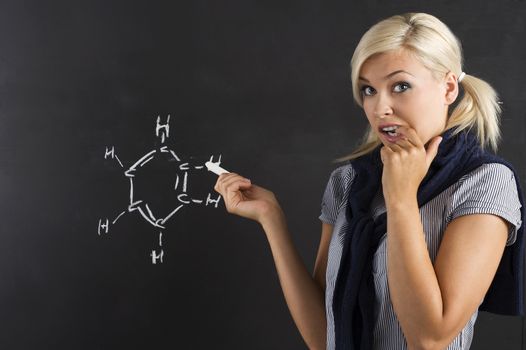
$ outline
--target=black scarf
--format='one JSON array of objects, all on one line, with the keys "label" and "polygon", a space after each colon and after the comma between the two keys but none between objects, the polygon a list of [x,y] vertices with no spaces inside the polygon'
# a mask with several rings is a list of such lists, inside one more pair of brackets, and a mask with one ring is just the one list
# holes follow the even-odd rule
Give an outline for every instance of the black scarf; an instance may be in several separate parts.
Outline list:
[{"label": "black scarf", "polygon": [[[370,209],[373,198],[380,188],[383,166],[380,156],[382,144],[367,154],[350,161],[355,172],[355,177],[350,189],[346,219],[349,224],[345,234],[341,259],[333,297],[333,311],[335,327],[336,349],[369,350],[373,344],[375,290],[372,272],[372,261],[381,237],[386,233],[387,214],[383,213],[374,220],[370,214]],[[442,134],[443,139],[425,177],[419,187],[417,197],[419,208],[424,205],[468,173],[485,163],[500,163],[509,167],[514,173],[521,204],[521,217],[525,219],[524,202],[517,174],[510,164],[496,155],[482,150],[475,136],[465,130],[452,137],[453,129],[449,129]],[[479,310],[506,315],[523,315],[523,294],[524,220],[522,226],[517,230],[516,243],[506,247],[495,277]]]}]

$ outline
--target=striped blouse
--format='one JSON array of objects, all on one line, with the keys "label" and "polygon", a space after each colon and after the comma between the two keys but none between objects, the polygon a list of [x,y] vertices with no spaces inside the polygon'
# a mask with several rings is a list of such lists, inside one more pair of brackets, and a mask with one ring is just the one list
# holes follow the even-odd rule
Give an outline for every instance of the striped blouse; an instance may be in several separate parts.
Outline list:
[{"label": "striped blouse", "polygon": [[[495,163],[487,163],[463,176],[458,182],[452,185],[419,209],[427,245],[431,260],[434,263],[444,231],[449,222],[459,216],[480,213],[489,213],[501,216],[511,224],[506,245],[514,244],[516,237],[516,231],[521,225],[520,203],[513,172],[503,164]],[[334,323],[332,309],[332,298],[342,251],[343,236],[346,231],[345,212],[348,201],[346,196],[355,174],[351,164],[347,163],[332,171],[322,199],[320,220],[334,226],[329,248],[326,280],[327,349],[334,350]],[[372,267],[376,294],[375,311],[376,323],[374,331],[374,350],[397,350],[407,349],[407,344],[392,305],[388,288],[386,268],[386,235],[385,233],[374,256]],[[465,350],[470,348],[473,336],[474,325],[478,314],[477,309],[463,329],[447,348],[447,350]],[[371,212],[374,218],[386,211],[381,187],[371,204]]]}]

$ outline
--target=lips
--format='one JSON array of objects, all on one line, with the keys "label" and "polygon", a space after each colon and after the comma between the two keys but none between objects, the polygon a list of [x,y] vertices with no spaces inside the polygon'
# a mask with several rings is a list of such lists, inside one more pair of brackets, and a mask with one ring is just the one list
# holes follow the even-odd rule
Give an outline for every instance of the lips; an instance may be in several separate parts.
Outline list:
[{"label": "lips", "polygon": [[397,134],[396,136],[392,136],[382,131],[381,133],[382,137],[386,139],[388,141],[393,143],[402,138],[403,135],[401,134]]},{"label": "lips", "polygon": [[[402,134],[398,133],[397,132],[398,128],[402,127],[398,124],[388,123],[390,124],[384,124],[380,125],[378,129],[383,138],[390,142],[395,142],[403,136]],[[396,129],[389,132],[394,132],[398,135],[393,136],[388,134],[389,133],[383,130],[383,129],[391,126],[395,126],[399,127]]]}]

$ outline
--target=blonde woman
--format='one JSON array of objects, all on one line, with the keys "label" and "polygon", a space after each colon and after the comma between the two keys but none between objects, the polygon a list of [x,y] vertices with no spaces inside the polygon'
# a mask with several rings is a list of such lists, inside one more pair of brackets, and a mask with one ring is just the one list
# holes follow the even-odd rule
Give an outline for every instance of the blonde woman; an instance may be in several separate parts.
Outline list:
[{"label": "blonde woman", "polygon": [[310,349],[470,349],[478,310],[510,315],[523,315],[523,295],[524,213],[523,198],[516,172],[510,164],[495,154],[500,137],[499,118],[501,112],[496,93],[488,83],[464,71],[461,44],[447,26],[434,16],[423,13],[408,13],[388,18],[375,24],[364,34],[356,48],[351,61],[351,78],[355,102],[364,110],[369,123],[362,144],[348,156],[338,159],[346,162],[331,173],[322,201],[322,234],[312,277],[302,262],[290,238],[284,213],[272,192],[254,184],[239,174],[223,174],[218,178],[215,189],[222,195],[228,212],[258,221],[268,238],[287,305],[304,340]]}]

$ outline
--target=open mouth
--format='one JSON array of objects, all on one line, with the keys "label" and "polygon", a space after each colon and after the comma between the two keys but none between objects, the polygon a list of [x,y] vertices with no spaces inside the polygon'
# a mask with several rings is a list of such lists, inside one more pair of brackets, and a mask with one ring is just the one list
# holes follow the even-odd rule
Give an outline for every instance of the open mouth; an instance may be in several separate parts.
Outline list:
[{"label": "open mouth", "polygon": [[392,137],[398,136],[400,134],[396,133],[396,129],[397,130],[399,126],[388,126],[390,127],[385,127],[380,129],[381,132]]}]

